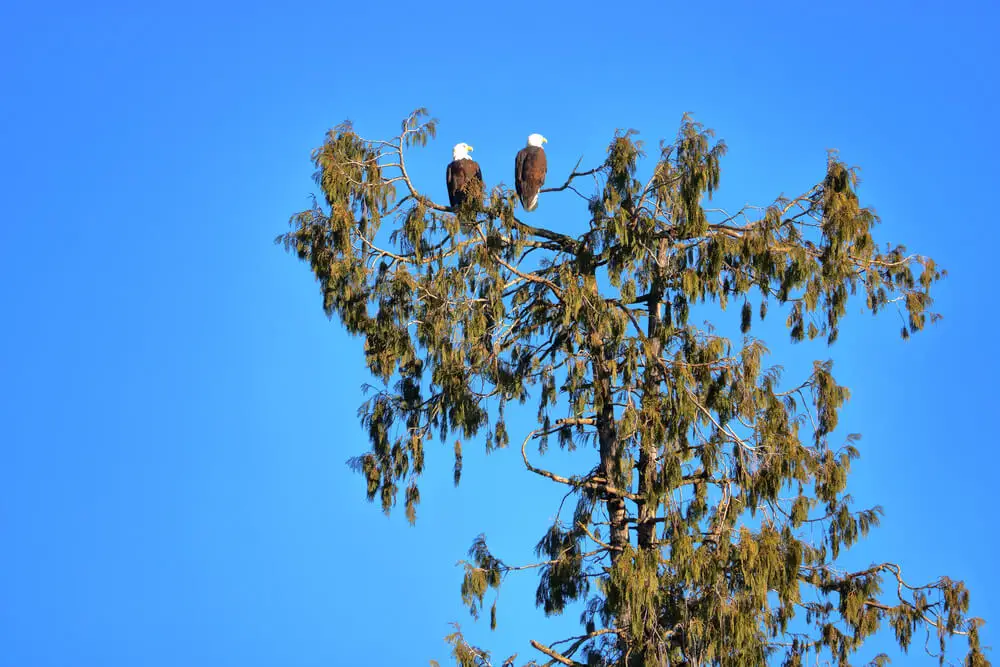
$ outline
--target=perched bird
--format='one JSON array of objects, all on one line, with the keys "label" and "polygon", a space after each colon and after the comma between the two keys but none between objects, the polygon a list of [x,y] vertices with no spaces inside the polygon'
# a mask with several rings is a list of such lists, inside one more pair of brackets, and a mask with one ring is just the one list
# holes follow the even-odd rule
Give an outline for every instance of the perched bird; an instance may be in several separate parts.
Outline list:
[{"label": "perched bird", "polygon": [[483,180],[480,166],[473,160],[468,155],[474,148],[466,143],[459,143],[453,147],[453,160],[448,166],[446,172],[447,185],[450,207],[455,210],[471,198],[481,199],[483,191]]},{"label": "perched bird", "polygon": [[522,205],[526,211],[534,211],[537,207],[539,193],[544,183],[547,171],[547,160],[545,152],[541,145],[548,141],[542,135],[535,133],[528,136],[527,146],[517,153],[515,164],[515,186]]}]

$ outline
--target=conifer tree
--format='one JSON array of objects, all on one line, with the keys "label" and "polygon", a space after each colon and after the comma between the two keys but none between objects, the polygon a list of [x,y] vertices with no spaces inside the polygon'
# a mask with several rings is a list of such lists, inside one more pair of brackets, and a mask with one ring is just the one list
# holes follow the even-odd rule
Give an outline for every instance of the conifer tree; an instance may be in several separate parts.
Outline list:
[{"label": "conifer tree", "polygon": [[[535,664],[624,666],[801,664],[819,659],[846,666],[866,639],[881,628],[893,634],[902,652],[930,636],[929,649],[943,657],[955,635],[966,636],[965,665],[986,665],[964,583],[944,577],[921,586],[905,579],[900,565],[886,560],[854,572],[837,568],[838,556],[879,524],[880,508],[853,509],[846,489],[851,462],[858,456],[854,436],[832,440],[848,390],[834,379],[832,361],[816,361],[808,376],[787,380],[769,360],[766,344],[750,335],[753,319],[783,318],[791,341],[822,339],[833,344],[850,302],[876,313],[894,308],[905,314],[904,339],[932,321],[930,287],[944,275],[930,258],[876,243],[872,232],[879,218],[858,200],[856,172],[831,153],[817,183],[804,193],[726,215],[705,207],[719,185],[725,145],[686,115],[675,139],[659,144],[648,180],[636,178],[646,154],[634,131],[618,132],[608,144],[606,159],[590,171],[572,171],[561,186],[544,189],[538,218],[544,219],[544,197],[581,196],[581,235],[571,236],[522,220],[513,191],[497,186],[461,218],[423,193],[406,169],[406,154],[433,139],[437,123],[421,108],[404,119],[399,135],[389,140],[365,140],[349,122],[332,129],[312,155],[323,200],[291,218],[291,230],[277,240],[309,265],[320,286],[325,312],[363,340],[367,367],[380,384],[359,410],[371,449],[349,461],[387,513],[400,501],[410,522],[415,521],[426,447],[434,438],[455,446],[454,481],[461,477],[463,446],[506,447],[513,436],[527,470],[565,488],[569,498],[537,545],[537,560],[511,565],[520,554],[493,554],[482,536],[472,544],[461,587],[462,599],[476,616],[508,575],[523,569],[540,572],[536,601],[546,614],[560,614],[573,600],[583,603],[581,636],[556,641],[531,639]],[[727,306],[738,308],[743,340],[733,340],[691,321],[692,308],[714,307],[721,318]],[[593,465],[583,476],[543,468],[542,456],[553,441]],[[459,630],[448,638],[459,666],[514,665],[467,643]],[[506,416],[519,405],[538,421],[530,432],[509,434]]]}]

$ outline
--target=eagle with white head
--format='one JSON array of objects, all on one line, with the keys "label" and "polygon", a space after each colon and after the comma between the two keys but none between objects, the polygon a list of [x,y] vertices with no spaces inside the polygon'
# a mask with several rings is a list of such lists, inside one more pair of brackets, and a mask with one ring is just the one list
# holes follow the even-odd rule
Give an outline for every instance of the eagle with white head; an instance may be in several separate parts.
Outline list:
[{"label": "eagle with white head", "polygon": [[515,182],[516,190],[522,205],[526,211],[531,212],[537,208],[539,192],[544,184],[547,171],[547,158],[542,146],[548,140],[540,134],[535,133],[528,136],[527,146],[517,153],[515,163]]},{"label": "eagle with white head", "polygon": [[455,210],[471,199],[481,199],[483,192],[483,180],[480,166],[468,156],[474,148],[466,143],[459,143],[453,147],[453,160],[448,166],[446,172],[446,178],[450,207]]}]

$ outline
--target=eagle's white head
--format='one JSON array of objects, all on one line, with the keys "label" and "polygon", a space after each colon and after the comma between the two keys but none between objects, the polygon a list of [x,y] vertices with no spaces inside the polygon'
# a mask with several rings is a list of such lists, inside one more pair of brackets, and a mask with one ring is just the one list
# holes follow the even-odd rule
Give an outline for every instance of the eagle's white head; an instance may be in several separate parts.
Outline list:
[{"label": "eagle's white head", "polygon": [[458,143],[453,148],[453,160],[471,159],[468,154],[469,152],[473,151],[473,147],[465,143]]},{"label": "eagle's white head", "polygon": [[534,133],[529,135],[527,140],[528,146],[538,147],[541,148],[543,143],[547,142],[547,139],[540,134]]}]

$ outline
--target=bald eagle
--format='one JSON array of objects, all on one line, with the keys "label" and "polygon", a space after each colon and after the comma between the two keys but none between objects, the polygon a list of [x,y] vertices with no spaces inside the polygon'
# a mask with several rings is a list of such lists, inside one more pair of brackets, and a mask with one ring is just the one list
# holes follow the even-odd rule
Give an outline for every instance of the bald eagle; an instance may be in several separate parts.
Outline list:
[{"label": "bald eagle", "polygon": [[515,164],[515,186],[522,205],[526,211],[534,211],[537,207],[539,192],[544,183],[547,171],[547,159],[542,144],[548,140],[539,134],[535,133],[528,137],[527,146],[517,153]]},{"label": "bald eagle", "polygon": [[450,207],[455,211],[470,199],[470,195],[473,199],[480,199],[483,192],[483,180],[480,166],[469,157],[468,153],[472,151],[473,147],[465,143],[459,143],[453,147],[453,160],[447,167],[446,176]]}]

